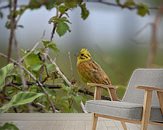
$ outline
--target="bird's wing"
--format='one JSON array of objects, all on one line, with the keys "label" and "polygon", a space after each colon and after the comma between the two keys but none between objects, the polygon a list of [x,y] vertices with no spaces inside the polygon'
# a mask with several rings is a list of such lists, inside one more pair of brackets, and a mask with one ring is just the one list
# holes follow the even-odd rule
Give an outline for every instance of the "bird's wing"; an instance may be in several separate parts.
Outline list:
[{"label": "bird's wing", "polygon": [[83,79],[87,82],[97,83],[102,84],[111,84],[111,82],[107,75],[106,74],[98,64],[92,60],[88,60],[90,61],[84,62],[78,65],[78,70]]},{"label": "bird's wing", "polygon": [[93,71],[92,75],[93,74],[92,76],[96,78],[97,82],[96,80],[96,83],[107,84],[111,84],[111,82],[109,78],[102,68],[101,67],[101,66],[97,64],[97,63],[93,61],[92,68],[93,68],[92,72]]}]

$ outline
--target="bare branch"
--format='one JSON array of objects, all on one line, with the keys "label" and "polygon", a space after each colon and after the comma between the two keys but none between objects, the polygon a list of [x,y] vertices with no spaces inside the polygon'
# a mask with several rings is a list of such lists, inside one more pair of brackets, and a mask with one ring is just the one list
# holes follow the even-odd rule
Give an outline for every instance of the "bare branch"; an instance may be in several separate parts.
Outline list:
[{"label": "bare branch", "polygon": [[18,65],[21,77],[21,78],[23,85],[23,89],[24,91],[27,87],[26,83],[26,79],[25,79],[23,71],[20,66],[21,64],[22,66],[22,62],[20,62],[20,55],[17,41],[15,34],[14,35],[14,41],[16,50],[17,56],[19,63]]},{"label": "bare branch", "polygon": [[[63,87],[59,85],[57,85],[53,84],[55,85],[47,84],[43,84],[43,87],[51,89],[60,89]],[[85,90],[79,89],[78,92],[84,94],[84,95],[88,95],[92,97],[94,96],[94,93],[87,90]],[[5,85],[8,86],[12,86],[13,84],[17,86],[21,86],[23,84],[21,83],[11,82],[13,83],[9,83]],[[31,86],[37,84],[34,82],[30,82],[28,81],[26,82],[28,86]],[[110,98],[106,96],[102,96],[101,98],[105,100],[112,100]]]},{"label": "bare branch", "polygon": [[68,86],[72,86],[71,82],[67,79],[67,77],[63,74],[58,66],[54,60],[52,60],[52,59],[48,54],[47,57],[51,63],[55,66],[56,70],[58,73],[67,84]]},{"label": "bare branch", "polygon": [[72,63],[71,56],[70,52],[68,52],[68,55],[70,64],[71,76],[73,79],[74,77],[74,75]]},{"label": "bare branch", "polygon": [[0,9],[0,10],[5,9],[10,7],[9,3],[8,5],[1,6]]},{"label": "bare branch", "polygon": [[[100,3],[105,4],[111,6],[116,7],[120,8],[118,7],[124,8],[124,4],[123,6],[123,4],[118,4],[110,2],[106,1],[108,2],[102,1],[100,1]],[[139,7],[135,6],[133,7],[125,7],[126,8],[130,10],[134,10],[138,8]],[[147,7],[151,10],[158,10],[160,8],[158,7]]]},{"label": "bare branch", "polygon": [[82,100],[80,104],[82,109],[84,113],[88,113],[85,107],[83,101],[82,103]]}]

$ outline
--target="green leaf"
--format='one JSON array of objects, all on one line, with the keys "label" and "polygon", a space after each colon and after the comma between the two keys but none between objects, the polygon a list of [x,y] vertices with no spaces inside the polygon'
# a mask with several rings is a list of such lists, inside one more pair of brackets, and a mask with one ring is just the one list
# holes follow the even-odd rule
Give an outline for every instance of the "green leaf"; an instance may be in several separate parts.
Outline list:
[{"label": "green leaf", "polygon": [[140,4],[137,4],[137,14],[141,16],[146,16],[144,15],[149,14],[149,10],[148,6],[142,3],[138,3]]},{"label": "green leaf", "polygon": [[54,16],[50,18],[49,23],[49,24],[54,23],[58,23],[63,22],[72,23],[66,18],[68,17],[63,17],[59,18],[56,16]]},{"label": "green leaf", "polygon": [[41,7],[41,5],[39,1],[35,0],[30,0],[30,1],[28,5],[30,9],[36,9]]},{"label": "green leaf", "polygon": [[28,68],[34,69],[32,68],[35,67],[33,68],[37,67],[34,65],[41,65],[42,63],[42,62],[39,57],[38,54],[32,53],[28,55],[24,60],[27,67]]},{"label": "green leaf", "polygon": [[79,0],[65,0],[65,2],[64,2],[66,7],[71,8],[73,8],[77,7],[77,6],[79,2]]},{"label": "green leaf", "polygon": [[54,41],[42,40],[42,42],[45,47],[45,48],[49,48],[50,49],[54,51],[52,52],[56,52],[60,50],[58,49],[55,42]]},{"label": "green leaf", "polygon": [[9,103],[5,105],[0,108],[0,113],[7,111],[8,109],[14,106],[17,106],[26,104],[32,102],[39,97],[45,95],[43,93],[39,93],[29,92],[19,92],[18,94],[14,95]]},{"label": "green leaf", "polygon": [[81,16],[84,20],[89,16],[89,12],[86,7],[86,4],[84,3],[80,5],[81,9]]},{"label": "green leaf", "polygon": [[63,14],[68,10],[68,7],[67,7],[63,5],[62,4],[59,8],[60,13]]},{"label": "green leaf", "polygon": [[54,64],[49,64],[47,63],[45,64],[48,72],[51,73],[55,71],[55,67]]},{"label": "green leaf", "polygon": [[120,0],[115,0],[117,4],[120,4]]},{"label": "green leaf", "polygon": [[125,7],[131,7],[135,6],[135,2],[132,0],[127,0],[124,4]]},{"label": "green leaf", "polygon": [[6,78],[11,72],[14,68],[14,66],[11,62],[11,64],[9,64],[4,67],[0,69],[0,90],[2,90],[5,84],[5,80]]},{"label": "green leaf", "polygon": [[55,0],[55,4],[58,6],[62,4],[63,2],[64,4],[64,0]]},{"label": "green leaf", "polygon": [[62,36],[68,31],[70,32],[71,31],[67,23],[63,22],[59,22],[57,26],[57,27],[56,31],[59,36],[61,37]]},{"label": "green leaf", "polygon": [[58,17],[56,16],[54,16],[50,18],[48,22],[49,22],[49,24],[53,23],[57,23],[58,21]]},{"label": "green leaf", "polygon": [[17,128],[14,124],[10,123],[6,123],[2,126],[0,126],[0,130],[19,130],[18,127]]},{"label": "green leaf", "polygon": [[32,70],[36,72],[37,72],[41,69],[42,65],[43,64],[36,64],[32,66]]}]

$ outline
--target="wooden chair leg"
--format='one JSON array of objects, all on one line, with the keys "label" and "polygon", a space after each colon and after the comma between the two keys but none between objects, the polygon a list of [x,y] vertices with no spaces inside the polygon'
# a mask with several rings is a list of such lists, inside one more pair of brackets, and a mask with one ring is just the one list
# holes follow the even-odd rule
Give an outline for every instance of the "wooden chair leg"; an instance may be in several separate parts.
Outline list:
[{"label": "wooden chair leg", "polygon": [[127,130],[127,126],[126,126],[125,122],[121,121],[122,126],[124,130]]},{"label": "wooden chair leg", "polygon": [[92,130],[96,130],[96,129],[98,118],[95,114],[96,113],[93,113],[92,126]]},{"label": "wooden chair leg", "polygon": [[159,90],[157,93],[158,97],[161,110],[161,111],[163,115],[163,92],[159,92]]},{"label": "wooden chair leg", "polygon": [[150,117],[151,106],[152,98],[152,91],[145,91],[144,99],[143,112],[142,120],[141,125],[141,130],[147,130],[148,125]]}]

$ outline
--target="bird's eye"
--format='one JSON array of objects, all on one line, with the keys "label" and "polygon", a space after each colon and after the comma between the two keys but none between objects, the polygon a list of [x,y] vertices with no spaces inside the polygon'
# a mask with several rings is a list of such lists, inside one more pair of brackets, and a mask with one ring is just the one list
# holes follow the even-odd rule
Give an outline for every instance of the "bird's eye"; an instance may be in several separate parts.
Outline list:
[{"label": "bird's eye", "polygon": [[81,54],[81,56],[84,56],[84,54]]}]

